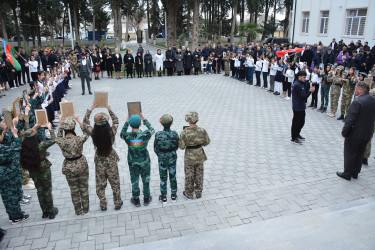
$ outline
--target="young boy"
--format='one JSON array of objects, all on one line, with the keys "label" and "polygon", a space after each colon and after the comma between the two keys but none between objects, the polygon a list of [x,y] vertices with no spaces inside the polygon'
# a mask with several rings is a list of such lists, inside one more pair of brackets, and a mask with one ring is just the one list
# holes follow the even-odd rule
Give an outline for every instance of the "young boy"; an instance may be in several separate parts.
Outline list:
[{"label": "young boy", "polygon": [[[149,183],[150,181],[150,166],[151,164],[148,150],[147,149],[147,145],[151,137],[154,133],[154,129],[145,117],[141,114],[142,115],[132,115],[128,118],[123,127],[120,135],[122,139],[124,139],[128,146],[128,161],[129,167],[132,186],[132,194],[131,203],[137,207],[141,206],[139,198],[140,194],[139,183],[139,176],[141,176],[143,185],[144,205],[147,207],[152,200],[150,193]],[[148,129],[144,131],[140,130],[141,120]],[[129,125],[133,128],[131,132],[127,132]]]},{"label": "young boy", "polygon": [[201,198],[202,194],[203,186],[203,182],[204,168],[203,163],[207,158],[203,148],[203,146],[207,146],[210,142],[209,136],[204,128],[200,128],[195,124],[199,121],[198,112],[192,111],[185,115],[185,120],[189,123],[189,127],[186,128],[181,132],[179,142],[179,148],[182,150],[186,149],[185,152],[184,162],[185,176],[185,191],[183,191],[183,196],[188,200],[192,200],[194,191],[197,199]]},{"label": "young boy", "polygon": [[159,197],[159,201],[166,203],[167,201],[167,191],[168,171],[169,175],[171,190],[171,198],[172,202],[176,202],[177,198],[177,190],[176,171],[177,151],[179,144],[179,137],[176,131],[172,131],[170,128],[173,122],[173,118],[170,114],[165,114],[160,118],[160,122],[163,126],[164,130],[156,133],[155,137],[154,146],[154,150],[158,158],[159,164],[160,182],[160,186],[161,194]]}]

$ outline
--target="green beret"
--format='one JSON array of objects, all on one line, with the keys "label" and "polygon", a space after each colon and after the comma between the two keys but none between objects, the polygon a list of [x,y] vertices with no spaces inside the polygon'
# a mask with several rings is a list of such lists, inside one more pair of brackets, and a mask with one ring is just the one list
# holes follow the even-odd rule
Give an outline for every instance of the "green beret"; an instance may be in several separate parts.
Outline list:
[{"label": "green beret", "polygon": [[198,121],[199,117],[197,112],[195,111],[191,111],[185,115],[185,121],[191,124],[196,123]]},{"label": "green beret", "polygon": [[23,134],[24,138],[32,138],[36,136],[37,134],[36,132],[33,136],[34,130],[30,128],[31,129],[27,129],[26,132],[25,130]]},{"label": "green beret", "polygon": [[101,126],[106,124],[107,122],[108,124],[109,116],[107,114],[103,113],[99,113],[95,115],[94,119],[95,125]]},{"label": "green beret", "polygon": [[64,119],[62,123],[62,129],[67,130],[73,130],[75,127],[76,123],[73,117],[68,117]]},{"label": "green beret", "polygon": [[169,126],[171,125],[173,121],[173,117],[171,115],[167,114],[163,115],[160,119],[160,123],[164,126]]},{"label": "green beret", "polygon": [[131,115],[129,118],[129,125],[133,128],[139,128],[141,124],[141,119],[140,115],[136,114],[135,115]]}]

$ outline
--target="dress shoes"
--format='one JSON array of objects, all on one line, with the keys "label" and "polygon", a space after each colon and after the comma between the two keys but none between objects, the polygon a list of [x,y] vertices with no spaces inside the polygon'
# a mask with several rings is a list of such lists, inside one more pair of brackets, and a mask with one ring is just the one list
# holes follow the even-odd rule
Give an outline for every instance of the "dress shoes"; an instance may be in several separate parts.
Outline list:
[{"label": "dress shoes", "polygon": [[339,177],[349,181],[351,180],[351,175],[348,174],[344,172],[337,172],[337,176],[339,176]]},{"label": "dress shoes", "polygon": [[354,174],[352,174],[352,178],[355,179],[359,178],[358,177],[358,173]]}]

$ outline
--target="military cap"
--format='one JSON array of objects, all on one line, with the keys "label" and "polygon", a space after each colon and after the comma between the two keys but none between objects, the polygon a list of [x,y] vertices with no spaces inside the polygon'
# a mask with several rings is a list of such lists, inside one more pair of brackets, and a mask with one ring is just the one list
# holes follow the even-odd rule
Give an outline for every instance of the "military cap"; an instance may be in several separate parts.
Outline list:
[{"label": "military cap", "polygon": [[74,119],[72,118],[74,117],[68,117],[64,119],[62,123],[62,129],[67,130],[73,130],[75,127],[76,123]]},{"label": "military cap", "polygon": [[197,122],[199,118],[198,113],[195,111],[191,111],[185,115],[185,121],[192,124]]},{"label": "military cap", "polygon": [[336,68],[339,69],[341,71],[345,70],[344,69],[344,66],[340,65]]},{"label": "military cap", "polygon": [[171,115],[167,114],[163,115],[160,119],[160,123],[164,126],[169,126],[171,125],[173,121],[173,117]]},{"label": "military cap", "polygon": [[107,114],[103,113],[99,113],[95,115],[94,119],[95,125],[101,126],[106,124],[107,122],[108,124],[109,116]]},{"label": "military cap", "polygon": [[36,136],[37,134],[36,132],[33,136],[34,130],[30,128],[31,129],[27,129],[26,132],[25,130],[23,134],[24,138],[32,138]]},{"label": "military cap", "polygon": [[129,118],[129,125],[133,128],[138,128],[141,124],[141,120],[142,120],[140,116],[141,115],[135,114],[133,116],[132,114]]}]

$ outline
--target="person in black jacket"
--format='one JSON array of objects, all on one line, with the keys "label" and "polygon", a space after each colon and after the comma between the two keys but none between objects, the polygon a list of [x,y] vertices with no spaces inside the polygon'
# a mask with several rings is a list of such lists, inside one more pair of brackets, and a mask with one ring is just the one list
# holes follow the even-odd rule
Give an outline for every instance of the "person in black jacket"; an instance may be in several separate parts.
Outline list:
[{"label": "person in black jacket", "polygon": [[202,56],[204,61],[208,61],[207,60],[211,53],[212,52],[207,43],[206,42],[205,47],[202,51]]},{"label": "person in black jacket", "polygon": [[306,80],[306,76],[307,74],[305,70],[300,70],[296,76],[297,78],[293,84],[292,91],[292,99],[293,117],[291,131],[291,138],[292,136],[291,142],[296,143],[294,144],[302,145],[302,141],[306,139],[300,135],[300,133],[305,123],[306,109],[306,103],[309,96],[315,91],[315,87],[310,87],[310,84]]},{"label": "person in black jacket", "polygon": [[301,58],[301,62],[306,62],[307,66],[310,67],[311,67],[311,65],[313,58],[314,55],[310,47],[311,46],[307,46],[307,47],[302,53],[301,51],[302,55]]},{"label": "person in black jacket", "polygon": [[344,146],[344,172],[337,172],[338,176],[346,180],[351,180],[352,177],[357,180],[358,175],[361,171],[362,163],[366,147],[374,131],[375,113],[375,97],[369,95],[369,87],[365,82],[361,81],[357,83],[355,90],[355,94],[357,97],[352,103],[349,108],[348,114],[345,120],[345,124],[342,130],[342,135],[345,139]]},{"label": "person in black jacket", "polygon": [[110,50],[108,49],[107,49],[105,54],[104,55],[105,66],[107,73],[108,78],[113,78],[113,63],[112,54]]},{"label": "person in black jacket", "polygon": [[364,72],[366,72],[368,74],[372,68],[375,62],[374,57],[371,53],[370,48],[366,48],[365,51],[365,53],[362,59],[363,66]]},{"label": "person in black jacket", "polygon": [[152,75],[151,76],[153,69],[154,71],[153,65],[152,56],[147,49],[144,56],[145,72],[147,77],[151,77]]},{"label": "person in black jacket", "polygon": [[184,57],[184,63],[185,75],[190,75],[191,70],[192,66],[193,57],[189,47],[188,47],[185,52]]},{"label": "person in black jacket", "polygon": [[50,71],[52,71],[52,68],[56,66],[58,64],[56,55],[55,55],[53,50],[51,50],[49,55],[48,56],[48,63],[50,66]]},{"label": "person in black jacket", "polygon": [[137,56],[135,58],[135,65],[138,77],[138,78],[142,78],[143,68],[143,61],[142,54],[143,53],[137,52]]},{"label": "person in black jacket", "polygon": [[167,51],[166,52],[166,60],[165,65],[167,69],[167,76],[171,76],[173,75],[174,59],[174,53],[171,47],[169,46]]},{"label": "person in black jacket", "polygon": [[217,60],[217,70],[220,75],[220,70],[222,67],[222,61],[223,63],[222,58],[224,49],[222,47],[220,41],[219,43],[218,41],[217,46],[214,51],[215,51],[215,55],[216,55],[218,59]]},{"label": "person in black jacket", "polygon": [[124,63],[126,68],[127,74],[127,79],[129,76],[130,75],[132,79],[133,77],[133,69],[134,59],[130,51],[131,50],[127,50],[127,54],[124,57]]},{"label": "person in black jacket", "polygon": [[323,57],[323,61],[324,67],[325,68],[330,64],[334,65],[335,59],[333,52],[332,54],[332,49],[329,47],[324,53]]},{"label": "person in black jacket", "polygon": [[199,50],[200,49],[196,48],[194,53],[193,54],[193,60],[194,70],[194,74],[197,75],[199,74],[199,70],[201,69],[201,57],[199,51]]},{"label": "person in black jacket", "polygon": [[116,53],[112,55],[113,63],[115,71],[116,79],[121,79],[121,72],[122,62],[122,58],[121,54],[120,54],[118,49],[116,47],[115,52]]},{"label": "person in black jacket", "polygon": [[[15,79],[16,87],[18,87],[22,86],[21,77],[21,71],[16,71],[15,74],[16,78]],[[25,62],[23,60],[18,54],[14,54],[14,58],[17,60],[20,65]]]}]

